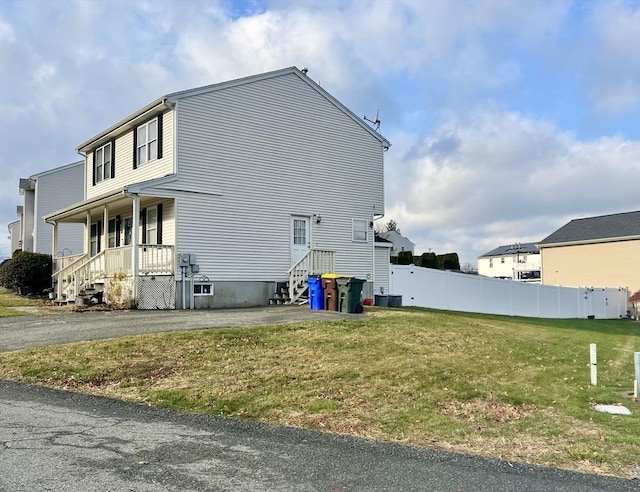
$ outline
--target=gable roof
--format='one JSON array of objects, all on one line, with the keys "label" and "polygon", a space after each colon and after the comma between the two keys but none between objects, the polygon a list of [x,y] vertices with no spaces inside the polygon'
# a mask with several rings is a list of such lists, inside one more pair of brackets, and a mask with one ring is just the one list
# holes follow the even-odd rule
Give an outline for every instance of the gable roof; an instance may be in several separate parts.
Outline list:
[{"label": "gable roof", "polygon": [[593,242],[601,242],[607,240],[616,240],[636,238],[640,239],[640,211],[629,212],[585,218],[571,220],[571,221],[538,243],[540,247],[568,243]]},{"label": "gable roof", "polygon": [[200,87],[172,93],[162,96],[78,146],[75,150],[83,152],[90,149],[113,137],[123,129],[131,129],[143,120],[174,106],[175,102],[184,98],[212,92],[291,74],[296,75],[310,87],[321,95],[377,139],[386,149],[391,146],[390,142],[310,78],[303,72],[296,67],[290,67]]},{"label": "gable roof", "polygon": [[405,236],[404,236],[396,231],[383,231],[379,233],[380,237],[388,240],[392,242],[397,241],[405,241],[411,244],[415,247],[415,243]]},{"label": "gable roof", "polygon": [[478,257],[481,258],[488,257],[508,255],[510,256],[515,254],[519,251],[520,253],[529,254],[540,254],[535,242],[530,242],[528,243],[520,243],[519,248],[514,244],[502,245]]}]

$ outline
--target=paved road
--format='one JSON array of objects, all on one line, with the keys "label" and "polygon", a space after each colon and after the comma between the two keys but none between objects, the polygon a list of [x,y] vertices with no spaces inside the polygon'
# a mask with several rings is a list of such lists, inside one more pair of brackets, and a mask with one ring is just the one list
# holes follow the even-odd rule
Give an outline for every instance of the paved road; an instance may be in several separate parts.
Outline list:
[{"label": "paved road", "polygon": [[314,320],[331,320],[358,317],[363,315],[346,314],[335,312],[311,310],[306,306],[272,306],[248,309],[206,310],[140,311],[69,312],[43,315],[32,315],[0,318],[0,352],[40,346],[45,346],[80,341],[112,338],[122,336],[167,331],[274,324]]},{"label": "paved road", "polygon": [[581,492],[638,490],[638,482],[507,463],[431,450],[208,416],[189,415],[101,398],[0,381],[0,490],[16,492],[29,491],[284,491],[431,491],[570,491]]}]

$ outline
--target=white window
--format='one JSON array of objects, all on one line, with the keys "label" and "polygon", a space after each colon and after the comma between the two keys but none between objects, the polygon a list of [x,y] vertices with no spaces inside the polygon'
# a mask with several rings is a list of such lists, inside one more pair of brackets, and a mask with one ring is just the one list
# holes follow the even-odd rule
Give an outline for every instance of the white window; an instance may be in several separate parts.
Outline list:
[{"label": "white window", "polygon": [[103,180],[110,179],[112,176],[112,143],[108,143],[94,152],[94,172],[95,182],[97,183]]},{"label": "white window", "polygon": [[195,284],[194,285],[194,295],[197,296],[203,296],[212,295],[213,293],[213,285],[210,283],[197,283]]},{"label": "white window", "polygon": [[352,219],[352,240],[359,242],[367,242],[368,225],[368,221],[361,219]]},{"label": "white window", "polygon": [[157,207],[151,207],[147,209],[146,228],[146,244],[150,244],[153,245],[158,244],[157,225]]},{"label": "white window", "polygon": [[137,132],[136,139],[137,164],[140,165],[157,158],[158,152],[158,120],[156,118],[138,127],[136,131]]}]

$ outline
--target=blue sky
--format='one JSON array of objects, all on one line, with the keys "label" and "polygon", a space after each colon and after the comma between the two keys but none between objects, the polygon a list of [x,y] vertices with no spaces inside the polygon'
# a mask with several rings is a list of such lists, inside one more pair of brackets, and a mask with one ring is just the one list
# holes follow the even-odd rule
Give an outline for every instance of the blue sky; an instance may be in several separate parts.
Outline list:
[{"label": "blue sky", "polygon": [[231,2],[202,1],[0,0],[0,227],[0,258],[9,255],[6,224],[15,220],[19,178],[79,160],[74,147],[163,94],[289,66],[308,67],[310,76],[359,115],[372,117],[380,110],[381,132],[393,143],[386,155],[386,220],[393,218],[416,244],[418,251],[459,252],[463,262],[475,263],[477,256],[499,245],[540,240],[573,218],[640,209],[640,1],[501,0],[351,1],[286,0]]}]

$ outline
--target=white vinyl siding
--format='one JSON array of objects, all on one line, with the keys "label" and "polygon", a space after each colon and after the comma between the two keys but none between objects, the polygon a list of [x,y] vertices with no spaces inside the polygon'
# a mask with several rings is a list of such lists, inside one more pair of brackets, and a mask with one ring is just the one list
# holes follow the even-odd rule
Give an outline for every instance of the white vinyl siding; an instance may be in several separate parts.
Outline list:
[{"label": "white vinyl siding", "polygon": [[86,178],[87,200],[101,195],[121,189],[125,186],[165,176],[174,172],[173,153],[173,131],[174,115],[173,111],[163,112],[162,137],[162,158],[140,165],[134,170],[133,165],[134,160],[133,141],[133,133],[135,129],[129,129],[115,139],[115,177],[93,185],[92,171],[93,167],[93,152],[88,152],[86,167],[88,171]]},{"label": "white vinyl siding", "polygon": [[181,99],[177,104],[177,163],[178,181],[172,186],[185,191],[177,193],[178,227],[178,252],[196,253],[201,273],[217,280],[243,280],[272,281],[286,278],[290,265],[291,215],[322,216],[320,225],[311,220],[311,247],[336,250],[336,270],[363,278],[373,277],[372,233],[364,243],[352,242],[352,217],[373,220],[373,215],[383,213],[383,150],[380,141],[294,74],[287,75]]},{"label": "white vinyl siding", "polygon": [[391,247],[377,246],[375,248],[375,271],[374,294],[389,294],[390,274],[390,257]]}]

